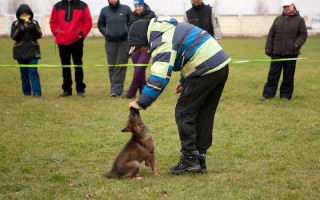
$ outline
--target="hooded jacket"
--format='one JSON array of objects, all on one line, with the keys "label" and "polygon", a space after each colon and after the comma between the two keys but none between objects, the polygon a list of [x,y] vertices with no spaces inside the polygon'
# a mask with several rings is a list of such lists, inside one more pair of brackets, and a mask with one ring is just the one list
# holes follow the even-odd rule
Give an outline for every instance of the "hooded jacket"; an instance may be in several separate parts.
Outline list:
[{"label": "hooded jacket", "polygon": [[[13,55],[14,59],[31,59],[36,58],[40,59],[40,48],[39,44],[37,40],[38,39],[42,37],[42,33],[40,29],[39,23],[35,20],[33,20],[33,13],[30,7],[26,4],[21,4],[17,10],[16,12],[16,16],[17,20],[12,23],[10,37],[14,40],[16,41],[13,48]],[[20,14],[25,12],[30,14],[30,17],[28,19],[28,23],[29,23],[28,27],[24,25],[25,20],[21,19],[20,18]]]},{"label": "hooded jacket", "polygon": [[116,5],[112,5],[109,1],[109,6],[104,7],[101,11],[99,17],[97,25],[100,32],[105,38],[108,41],[114,42],[118,42],[127,41],[128,33],[128,25],[130,16],[132,12],[130,7],[129,6],[120,4],[119,0]]},{"label": "hooded jacket", "polygon": [[81,38],[85,38],[91,30],[92,26],[92,19],[89,8],[87,4],[79,0],[61,0],[53,6],[53,7],[50,19],[50,26],[52,34],[55,36],[55,40],[57,44],[65,45],[69,45],[74,43]]},{"label": "hooded jacket", "polygon": [[269,31],[266,42],[265,51],[267,55],[278,55],[283,56],[292,55],[296,55],[300,54],[300,49],[306,41],[307,37],[307,29],[305,24],[305,20],[301,16],[297,10],[296,13],[290,16],[283,14],[275,19]]},{"label": "hooded jacket", "polygon": [[135,12],[132,13],[129,20],[129,29],[130,27],[131,26],[133,22],[140,20],[142,20],[154,18],[156,17],[155,13],[151,10],[149,6],[145,3],[144,6],[142,13],[139,14]]},{"label": "hooded jacket", "polygon": [[128,41],[130,46],[141,45],[149,47],[153,60],[152,59],[151,73],[147,80],[147,84],[144,88],[137,102],[137,103],[141,108],[145,109],[154,102],[169,83],[172,71],[181,71],[181,77],[180,82],[184,83],[185,79],[192,77],[202,76],[219,70],[227,65],[231,60],[218,43],[212,37],[209,33],[195,26],[188,23],[178,23],[176,19],[169,17],[158,17],[150,19],[150,22],[146,20],[141,20],[134,22],[130,28]]}]

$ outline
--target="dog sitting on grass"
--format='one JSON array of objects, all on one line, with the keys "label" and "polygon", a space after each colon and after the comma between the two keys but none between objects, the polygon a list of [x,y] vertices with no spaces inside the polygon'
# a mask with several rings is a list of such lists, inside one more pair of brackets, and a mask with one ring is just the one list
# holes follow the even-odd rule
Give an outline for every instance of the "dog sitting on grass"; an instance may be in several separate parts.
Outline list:
[{"label": "dog sitting on grass", "polygon": [[139,111],[133,108],[130,108],[130,115],[128,120],[127,125],[121,132],[131,132],[132,134],[131,138],[126,144],[115,159],[111,170],[103,175],[104,177],[109,178],[124,178],[143,179],[137,176],[141,162],[145,161],[145,165],[149,167],[151,171],[153,176],[157,176],[157,172],[156,168],[154,151],[155,147],[151,134],[149,130],[145,125],[141,119]]}]

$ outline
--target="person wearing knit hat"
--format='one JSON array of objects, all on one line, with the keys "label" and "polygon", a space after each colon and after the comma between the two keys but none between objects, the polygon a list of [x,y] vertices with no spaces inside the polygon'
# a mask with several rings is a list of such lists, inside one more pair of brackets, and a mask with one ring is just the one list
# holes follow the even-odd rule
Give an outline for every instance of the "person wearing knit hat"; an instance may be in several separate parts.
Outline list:
[{"label": "person wearing knit hat", "polygon": [[134,0],[134,5],[138,5],[143,6],[145,5],[144,0]]},{"label": "person wearing knit hat", "polygon": [[[133,54],[131,56],[132,62],[135,64],[133,78],[130,86],[126,94],[121,97],[124,98],[129,99],[137,97],[135,96],[139,89],[140,95],[143,89],[146,84],[146,68],[147,68],[146,64],[148,64],[150,60],[150,54],[147,53],[143,51],[138,50]],[[140,20],[148,20],[152,18],[156,17],[155,13],[151,10],[149,6],[142,0],[135,0],[134,3],[134,11],[131,15],[129,21],[129,29],[133,23]],[[141,38],[143,41],[145,37],[146,38],[143,34],[147,34],[143,32],[142,33]],[[146,39],[142,44],[147,45],[148,41]]]}]

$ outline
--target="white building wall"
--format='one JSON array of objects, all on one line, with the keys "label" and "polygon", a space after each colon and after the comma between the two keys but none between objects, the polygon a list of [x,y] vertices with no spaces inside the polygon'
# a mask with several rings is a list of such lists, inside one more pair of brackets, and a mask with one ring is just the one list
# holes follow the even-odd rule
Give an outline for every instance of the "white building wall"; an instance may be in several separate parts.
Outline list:
[{"label": "white building wall", "polygon": [[[220,15],[219,18],[221,25],[223,36],[229,37],[238,36],[246,36],[257,37],[266,36],[273,22],[277,15],[268,15],[264,16],[258,15]],[[12,21],[15,20],[15,16],[11,15],[0,15],[0,36],[9,36]],[[49,20],[50,16],[46,16],[36,15],[35,18],[39,23],[44,36],[52,36],[49,24]],[[100,37],[102,36],[99,31],[97,27],[98,16],[93,16],[93,27],[89,35],[93,37]],[[179,22],[183,21],[183,15],[174,16]],[[319,34],[319,32],[313,32],[313,34]]]}]

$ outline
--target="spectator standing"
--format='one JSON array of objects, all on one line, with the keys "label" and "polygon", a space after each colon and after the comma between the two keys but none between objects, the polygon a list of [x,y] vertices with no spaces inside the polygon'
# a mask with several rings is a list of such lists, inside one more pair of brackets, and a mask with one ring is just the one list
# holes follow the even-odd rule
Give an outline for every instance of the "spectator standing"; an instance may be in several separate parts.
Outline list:
[{"label": "spectator standing", "polygon": [[193,7],[186,11],[184,17],[184,21],[199,27],[204,30],[208,32],[211,36],[219,42],[222,37],[222,33],[220,24],[219,20],[215,14],[214,9],[209,5],[205,5],[202,0],[191,0],[192,6]]},{"label": "spectator standing", "polygon": [[[209,5],[205,5],[202,0],[191,0],[192,7],[188,10],[185,13],[184,17],[184,21],[199,27],[204,30],[208,32],[215,40],[219,42],[222,38],[222,33],[220,24],[219,20],[216,15],[213,8]],[[220,100],[224,100],[223,96],[221,96]]]},{"label": "spectator standing", "polygon": [[[42,37],[42,33],[40,29],[39,23],[33,19],[34,15],[30,7],[26,4],[21,4],[16,12],[16,16],[17,20],[12,23],[10,36],[15,42],[13,49],[13,55],[14,59],[18,61],[19,64],[32,64],[36,65],[41,57],[40,50],[40,46],[37,40]],[[27,96],[41,97],[42,93],[41,88],[40,79],[38,71],[36,67],[31,67],[28,66],[24,67],[20,67],[20,72],[22,84],[22,90],[24,95]]]},{"label": "spectator standing", "polygon": [[170,168],[170,172],[175,175],[186,173],[195,172],[206,173],[206,153],[212,142],[212,135],[215,113],[223,90],[228,77],[229,69],[228,64],[231,60],[222,48],[212,36],[198,27],[187,23],[178,23],[176,19],[168,17],[160,17],[149,20],[140,20],[133,23],[130,29],[129,34],[130,54],[136,50],[150,51],[153,57],[150,76],[138,100],[129,103],[129,107],[137,109],[145,109],[153,103],[163,91],[169,82],[173,71],[180,71],[181,75],[180,81],[176,86],[174,92],[180,94],[175,110],[175,118],[178,128],[181,144],[181,154],[180,161],[174,166]]},{"label": "spectator standing", "polygon": [[98,23],[98,28],[100,32],[105,38],[105,49],[109,66],[109,78],[111,86],[110,93],[110,97],[116,97],[121,96],[123,92],[124,84],[126,73],[127,68],[122,66],[116,66],[119,64],[128,64],[128,56],[129,46],[127,41],[128,33],[128,25],[130,16],[132,12],[130,7],[126,5],[120,4],[120,0],[108,0],[109,6],[104,7],[101,11],[99,16]]},{"label": "spectator standing", "polygon": [[[131,56],[132,62],[137,65],[135,66],[134,67],[134,73],[132,81],[130,86],[127,92],[127,94],[122,96],[124,98],[129,98],[127,99],[135,98],[137,92],[139,89],[140,95],[146,83],[146,70],[147,66],[139,66],[139,64],[148,64],[150,59],[150,54],[140,50],[139,50],[132,54]],[[142,0],[134,0],[134,5],[135,9],[133,13],[131,15],[129,21],[129,29],[133,22],[140,20],[146,19],[150,19],[156,17],[155,13],[151,10],[149,6]]]},{"label": "spectator standing", "polygon": [[63,82],[62,86],[63,92],[59,97],[67,97],[72,95],[72,84],[71,67],[70,69],[71,61],[71,56],[75,67],[75,79],[76,85],[77,95],[83,97],[85,96],[85,91],[86,85],[83,81],[84,77],[83,68],[82,69],[83,60],[82,62],[83,52],[84,40],[90,31],[92,27],[92,19],[88,5],[84,2],[80,0],[61,0],[54,5],[52,11],[50,19],[50,26],[52,34],[55,36],[55,41],[59,48],[59,54],[62,66]]},{"label": "spectator standing", "polygon": [[[294,77],[298,55],[300,54],[300,49],[306,41],[307,37],[307,30],[305,20],[301,17],[292,0],[283,0],[282,2],[283,10],[282,15],[278,16],[274,21],[269,31],[266,41],[265,50],[265,54],[271,57],[270,69],[268,74],[267,83],[264,85],[264,89],[262,95],[258,100],[263,101],[274,98],[276,94],[280,77],[281,76],[281,72],[283,69],[283,79],[280,88],[280,99],[286,101],[291,99],[293,94],[294,86]],[[292,59],[294,60],[275,61],[271,61],[276,59],[287,59],[286,58]]]}]

